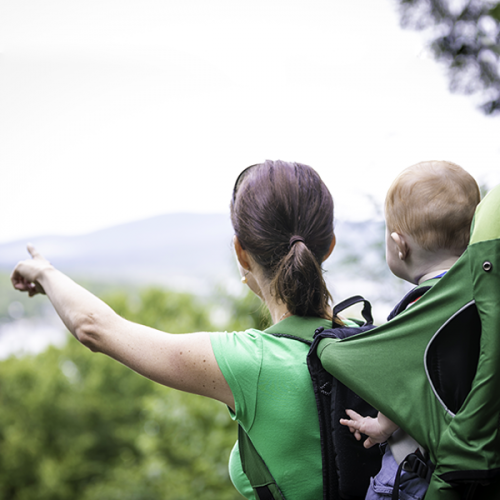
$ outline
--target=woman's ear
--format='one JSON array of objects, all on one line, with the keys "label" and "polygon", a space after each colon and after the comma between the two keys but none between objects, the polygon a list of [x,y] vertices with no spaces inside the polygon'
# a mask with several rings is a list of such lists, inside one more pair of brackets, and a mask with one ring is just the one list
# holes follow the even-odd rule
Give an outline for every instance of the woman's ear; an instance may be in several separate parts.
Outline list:
[{"label": "woman's ear", "polygon": [[398,252],[398,256],[400,260],[405,261],[409,255],[410,251],[410,248],[407,240],[403,234],[395,232],[390,233],[390,237],[396,245]]},{"label": "woman's ear", "polygon": [[242,268],[248,271],[252,270],[251,269],[250,263],[249,261],[247,252],[242,247],[237,236],[235,234],[233,241],[236,254],[238,262]]},{"label": "woman's ear", "polygon": [[329,249],[326,254],[323,258],[323,262],[330,256],[336,244],[336,240],[335,233],[332,238],[332,240]]}]

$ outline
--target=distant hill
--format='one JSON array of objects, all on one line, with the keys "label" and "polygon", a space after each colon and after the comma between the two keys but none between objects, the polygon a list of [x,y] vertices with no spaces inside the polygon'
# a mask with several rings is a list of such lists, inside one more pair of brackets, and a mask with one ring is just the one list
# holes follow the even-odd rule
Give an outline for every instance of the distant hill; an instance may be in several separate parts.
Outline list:
[{"label": "distant hill", "polygon": [[[204,294],[221,284],[230,289],[241,289],[232,248],[233,233],[228,214],[194,214],[179,213],[158,216],[112,227],[88,234],[73,236],[46,236],[32,239],[33,243],[54,265],[74,278],[118,284],[131,283],[140,285],[157,284],[170,288]],[[355,222],[336,221],[337,246],[326,265],[326,277],[335,299],[339,300],[353,294],[360,293],[366,295],[371,301],[395,302],[402,293],[401,284],[390,275],[384,260],[384,228],[381,222]],[[16,263],[27,256],[24,240],[0,245],[0,271],[10,272]]]},{"label": "distant hill", "polygon": [[[235,268],[231,245],[233,234],[228,214],[181,214],[163,215],[120,225],[78,236],[48,236],[33,238],[32,242],[42,254],[61,270],[73,276],[84,277],[88,280],[164,284],[174,288],[191,290],[199,286],[204,287],[208,281],[226,278]],[[0,245],[0,269],[10,271],[19,260],[27,257],[25,240]]]}]

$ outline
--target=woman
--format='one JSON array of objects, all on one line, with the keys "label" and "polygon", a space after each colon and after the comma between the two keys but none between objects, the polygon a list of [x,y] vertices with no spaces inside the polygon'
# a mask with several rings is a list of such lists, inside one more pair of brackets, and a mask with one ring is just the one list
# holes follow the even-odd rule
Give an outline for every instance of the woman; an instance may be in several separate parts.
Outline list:
[{"label": "woman", "polygon": [[[104,303],[57,270],[32,247],[27,247],[33,259],[19,262],[11,277],[14,287],[29,294],[46,293],[65,325],[79,341],[93,351],[105,353],[143,375],[166,386],[219,400],[228,406],[232,416],[245,430],[269,469],[287,500],[322,497],[321,450],[316,405],[306,362],[308,345],[289,338],[277,338],[269,333],[289,335],[331,325],[330,296],[323,279],[321,265],[336,245],[333,230],[333,203],[330,193],[316,172],[309,166],[293,163],[267,161],[243,170],[235,183],[231,204],[231,218],[235,234],[234,245],[243,281],[264,301],[275,324],[265,331],[249,330],[245,332],[172,335],[130,322],[120,317]],[[249,482],[242,470],[237,443],[230,457],[230,475],[237,489],[247,498],[255,498]]]}]

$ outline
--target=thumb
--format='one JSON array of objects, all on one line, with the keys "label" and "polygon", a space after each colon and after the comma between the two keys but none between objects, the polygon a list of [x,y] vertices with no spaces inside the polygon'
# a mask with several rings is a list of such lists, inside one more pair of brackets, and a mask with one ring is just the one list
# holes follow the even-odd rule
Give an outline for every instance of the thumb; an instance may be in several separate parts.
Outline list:
[{"label": "thumb", "polygon": [[376,444],[377,444],[377,442],[372,440],[369,436],[364,442],[363,445],[366,449],[370,448]]}]

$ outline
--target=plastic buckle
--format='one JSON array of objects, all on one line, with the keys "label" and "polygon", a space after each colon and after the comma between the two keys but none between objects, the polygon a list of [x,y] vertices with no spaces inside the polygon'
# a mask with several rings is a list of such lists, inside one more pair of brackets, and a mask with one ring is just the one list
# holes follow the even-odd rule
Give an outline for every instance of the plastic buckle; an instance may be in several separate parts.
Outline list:
[{"label": "plastic buckle", "polygon": [[315,330],[314,337],[312,338],[316,338],[317,335],[321,334],[324,330],[326,328],[322,327],[319,327],[319,328]]},{"label": "plastic buckle", "polygon": [[430,478],[432,474],[431,468],[424,462],[423,458],[416,453],[412,453],[405,458],[403,465],[403,470],[407,472],[415,473],[420,477],[430,483]]}]

